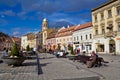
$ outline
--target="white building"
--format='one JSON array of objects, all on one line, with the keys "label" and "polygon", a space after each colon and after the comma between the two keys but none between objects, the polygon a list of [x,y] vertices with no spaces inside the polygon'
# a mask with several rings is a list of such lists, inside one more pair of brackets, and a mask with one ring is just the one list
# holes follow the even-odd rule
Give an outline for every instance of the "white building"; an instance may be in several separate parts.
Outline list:
[{"label": "white building", "polygon": [[93,38],[92,33],[92,23],[90,22],[85,24],[79,25],[78,25],[73,33],[72,38],[73,36],[73,40],[74,46],[73,44],[74,50],[76,48],[80,48],[80,52],[86,51],[87,53],[91,52],[92,48],[92,36]]},{"label": "white building", "polygon": [[28,44],[28,40],[27,42],[28,38],[27,40],[27,35],[23,35],[21,38],[21,49],[23,49],[21,50],[26,49],[26,48]]}]

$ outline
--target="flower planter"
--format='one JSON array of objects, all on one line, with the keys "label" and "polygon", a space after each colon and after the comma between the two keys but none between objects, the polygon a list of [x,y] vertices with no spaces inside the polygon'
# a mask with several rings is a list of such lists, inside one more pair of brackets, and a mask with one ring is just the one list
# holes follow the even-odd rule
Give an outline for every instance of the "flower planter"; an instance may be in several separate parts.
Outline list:
[{"label": "flower planter", "polygon": [[26,58],[24,57],[12,57],[4,56],[2,57],[1,57],[4,63],[8,64],[9,65],[18,66],[22,65],[22,64]]}]

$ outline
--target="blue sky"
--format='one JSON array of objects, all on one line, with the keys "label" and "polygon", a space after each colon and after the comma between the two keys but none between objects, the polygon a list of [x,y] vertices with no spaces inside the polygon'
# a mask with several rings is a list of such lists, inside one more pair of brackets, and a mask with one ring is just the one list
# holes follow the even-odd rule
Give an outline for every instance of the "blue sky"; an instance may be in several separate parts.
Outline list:
[{"label": "blue sky", "polygon": [[[99,6],[109,0],[0,0],[0,31],[1,31],[10,35],[15,36],[20,36],[27,33],[32,32],[36,32],[41,31],[41,24],[43,19],[46,18],[48,19],[50,25],[51,24],[55,24],[53,23],[64,21],[75,25],[80,24],[81,24],[92,21],[91,20],[91,9],[95,8]],[[55,27],[54,25],[53,27]]]}]

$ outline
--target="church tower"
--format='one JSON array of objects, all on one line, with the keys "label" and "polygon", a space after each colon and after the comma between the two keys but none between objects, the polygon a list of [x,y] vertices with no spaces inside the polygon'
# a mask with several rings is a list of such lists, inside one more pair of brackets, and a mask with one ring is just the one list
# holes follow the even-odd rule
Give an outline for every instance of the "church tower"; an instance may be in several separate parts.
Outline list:
[{"label": "church tower", "polygon": [[44,47],[46,44],[46,39],[48,34],[47,29],[48,31],[48,22],[46,18],[44,18],[42,24],[42,36],[43,40],[42,38],[43,41],[42,42]]},{"label": "church tower", "polygon": [[44,18],[42,24],[42,31],[46,30],[47,28],[48,30],[48,22],[46,18]]}]

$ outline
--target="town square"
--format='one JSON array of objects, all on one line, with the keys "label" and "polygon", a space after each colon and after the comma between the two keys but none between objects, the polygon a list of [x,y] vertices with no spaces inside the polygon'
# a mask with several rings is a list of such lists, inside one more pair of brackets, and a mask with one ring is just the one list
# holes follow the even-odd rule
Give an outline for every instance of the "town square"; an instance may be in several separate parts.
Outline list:
[{"label": "town square", "polygon": [[120,80],[120,22],[120,0],[107,0],[103,1],[85,0],[84,1],[78,0],[74,1],[70,0],[60,0],[62,1],[54,0],[50,0],[52,1],[46,0],[44,1],[40,0],[30,1],[26,0],[26,1],[20,0],[22,1],[16,0],[17,1],[0,0],[0,22],[1,26],[0,31],[0,80]]}]

